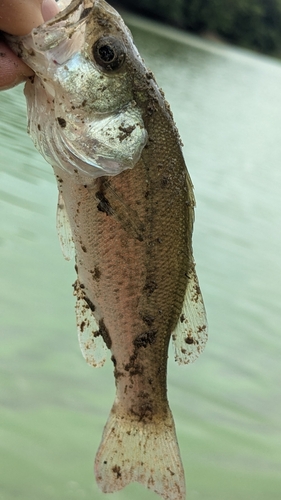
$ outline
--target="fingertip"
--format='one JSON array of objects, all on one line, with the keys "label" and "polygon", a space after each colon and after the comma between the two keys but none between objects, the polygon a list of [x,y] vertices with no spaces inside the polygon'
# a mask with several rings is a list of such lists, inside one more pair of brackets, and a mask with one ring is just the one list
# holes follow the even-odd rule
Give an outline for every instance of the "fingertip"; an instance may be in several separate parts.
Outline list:
[{"label": "fingertip", "polygon": [[41,10],[42,10],[42,14],[44,21],[47,21],[54,17],[59,11],[59,8],[55,0],[43,0]]},{"label": "fingertip", "polygon": [[44,1],[36,0],[23,1],[15,0],[10,0],[6,2],[0,2],[0,30],[13,35],[21,36],[29,34],[32,29],[40,25],[45,21],[47,21],[53,17],[59,12],[59,8],[55,0],[42,0]]}]

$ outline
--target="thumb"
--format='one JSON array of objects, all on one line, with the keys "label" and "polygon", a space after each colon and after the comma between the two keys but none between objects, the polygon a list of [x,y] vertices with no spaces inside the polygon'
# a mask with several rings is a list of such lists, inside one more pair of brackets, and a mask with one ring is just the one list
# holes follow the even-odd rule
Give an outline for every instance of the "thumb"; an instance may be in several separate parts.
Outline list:
[{"label": "thumb", "polygon": [[48,21],[49,20],[53,17],[59,12],[59,8],[55,0],[43,0],[42,3],[42,14],[44,21]]}]

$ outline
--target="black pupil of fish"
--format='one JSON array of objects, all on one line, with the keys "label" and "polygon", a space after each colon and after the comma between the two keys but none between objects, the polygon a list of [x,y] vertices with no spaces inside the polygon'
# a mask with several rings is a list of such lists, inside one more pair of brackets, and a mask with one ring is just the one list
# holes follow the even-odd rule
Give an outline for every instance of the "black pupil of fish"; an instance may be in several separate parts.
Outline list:
[{"label": "black pupil of fish", "polygon": [[125,60],[125,48],[123,42],[117,38],[112,36],[104,36],[97,40],[96,43],[92,46],[92,50],[93,56],[97,64],[106,71],[111,71],[118,70],[123,64]]},{"label": "black pupil of fish", "polygon": [[102,61],[107,62],[111,62],[113,61],[115,57],[115,53],[113,49],[108,45],[103,45],[98,49],[99,55]]}]

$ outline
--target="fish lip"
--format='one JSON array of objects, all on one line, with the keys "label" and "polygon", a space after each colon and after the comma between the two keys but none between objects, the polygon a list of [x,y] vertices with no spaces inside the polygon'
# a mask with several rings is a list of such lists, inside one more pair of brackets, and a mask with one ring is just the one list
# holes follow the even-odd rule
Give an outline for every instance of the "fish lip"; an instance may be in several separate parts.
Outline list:
[{"label": "fish lip", "polygon": [[[70,4],[64,9],[57,13],[54,17],[39,26],[40,30],[42,26],[44,28],[46,27],[50,27],[57,23],[61,21],[67,20],[67,18],[79,8],[79,6],[84,4],[84,13],[88,8],[89,10],[86,15],[81,18],[80,16],[80,20],[84,19],[90,14],[90,10],[93,8],[95,3],[97,3],[97,0],[72,0]],[[36,31],[37,28],[36,27],[34,31]]]},{"label": "fish lip", "polygon": [[30,34],[18,38],[19,42],[23,44],[31,39],[33,40],[34,50],[40,52],[44,52],[50,50],[63,40],[72,38],[73,33],[77,31],[81,25],[86,23],[89,15],[91,14],[94,7],[100,0],[72,0],[68,6],[51,19],[42,24],[36,28],[33,29]]},{"label": "fish lip", "polygon": [[[60,11],[51,19],[47,21],[42,25],[47,26],[51,26],[57,22],[62,20],[74,11],[81,5],[85,3],[89,3],[89,0],[78,0],[72,0],[70,4],[64,9]],[[93,2],[90,0],[92,4],[93,6]]]},{"label": "fish lip", "polygon": [[[23,59],[22,49],[26,41],[33,39],[33,41],[39,37],[43,38],[40,44],[34,44],[39,47],[40,51],[44,51],[49,50],[58,38],[55,36],[46,41],[46,35],[49,35],[49,30],[51,34],[57,30],[60,34],[59,38],[67,38],[71,32],[76,30],[88,17],[94,7],[100,0],[72,0],[70,4],[64,9],[56,14],[54,17],[35,28],[28,34],[23,36],[17,36],[5,34],[5,38],[14,52]],[[82,7],[79,18],[75,19],[75,15],[79,9],[81,5]],[[87,11],[85,15],[82,14]]]}]

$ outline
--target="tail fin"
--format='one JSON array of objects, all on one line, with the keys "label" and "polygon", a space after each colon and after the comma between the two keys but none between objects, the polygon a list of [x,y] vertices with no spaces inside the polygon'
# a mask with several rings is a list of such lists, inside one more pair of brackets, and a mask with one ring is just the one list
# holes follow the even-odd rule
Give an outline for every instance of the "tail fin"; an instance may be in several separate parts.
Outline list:
[{"label": "tail fin", "polygon": [[121,489],[132,482],[138,482],[162,496],[164,500],[185,500],[185,486],[184,473],[178,447],[173,419],[170,410],[164,420],[145,422],[133,421],[128,418],[118,414],[118,405],[114,405],[103,433],[102,441],[98,450],[95,462],[95,471],[97,484],[104,493],[111,493]]}]

